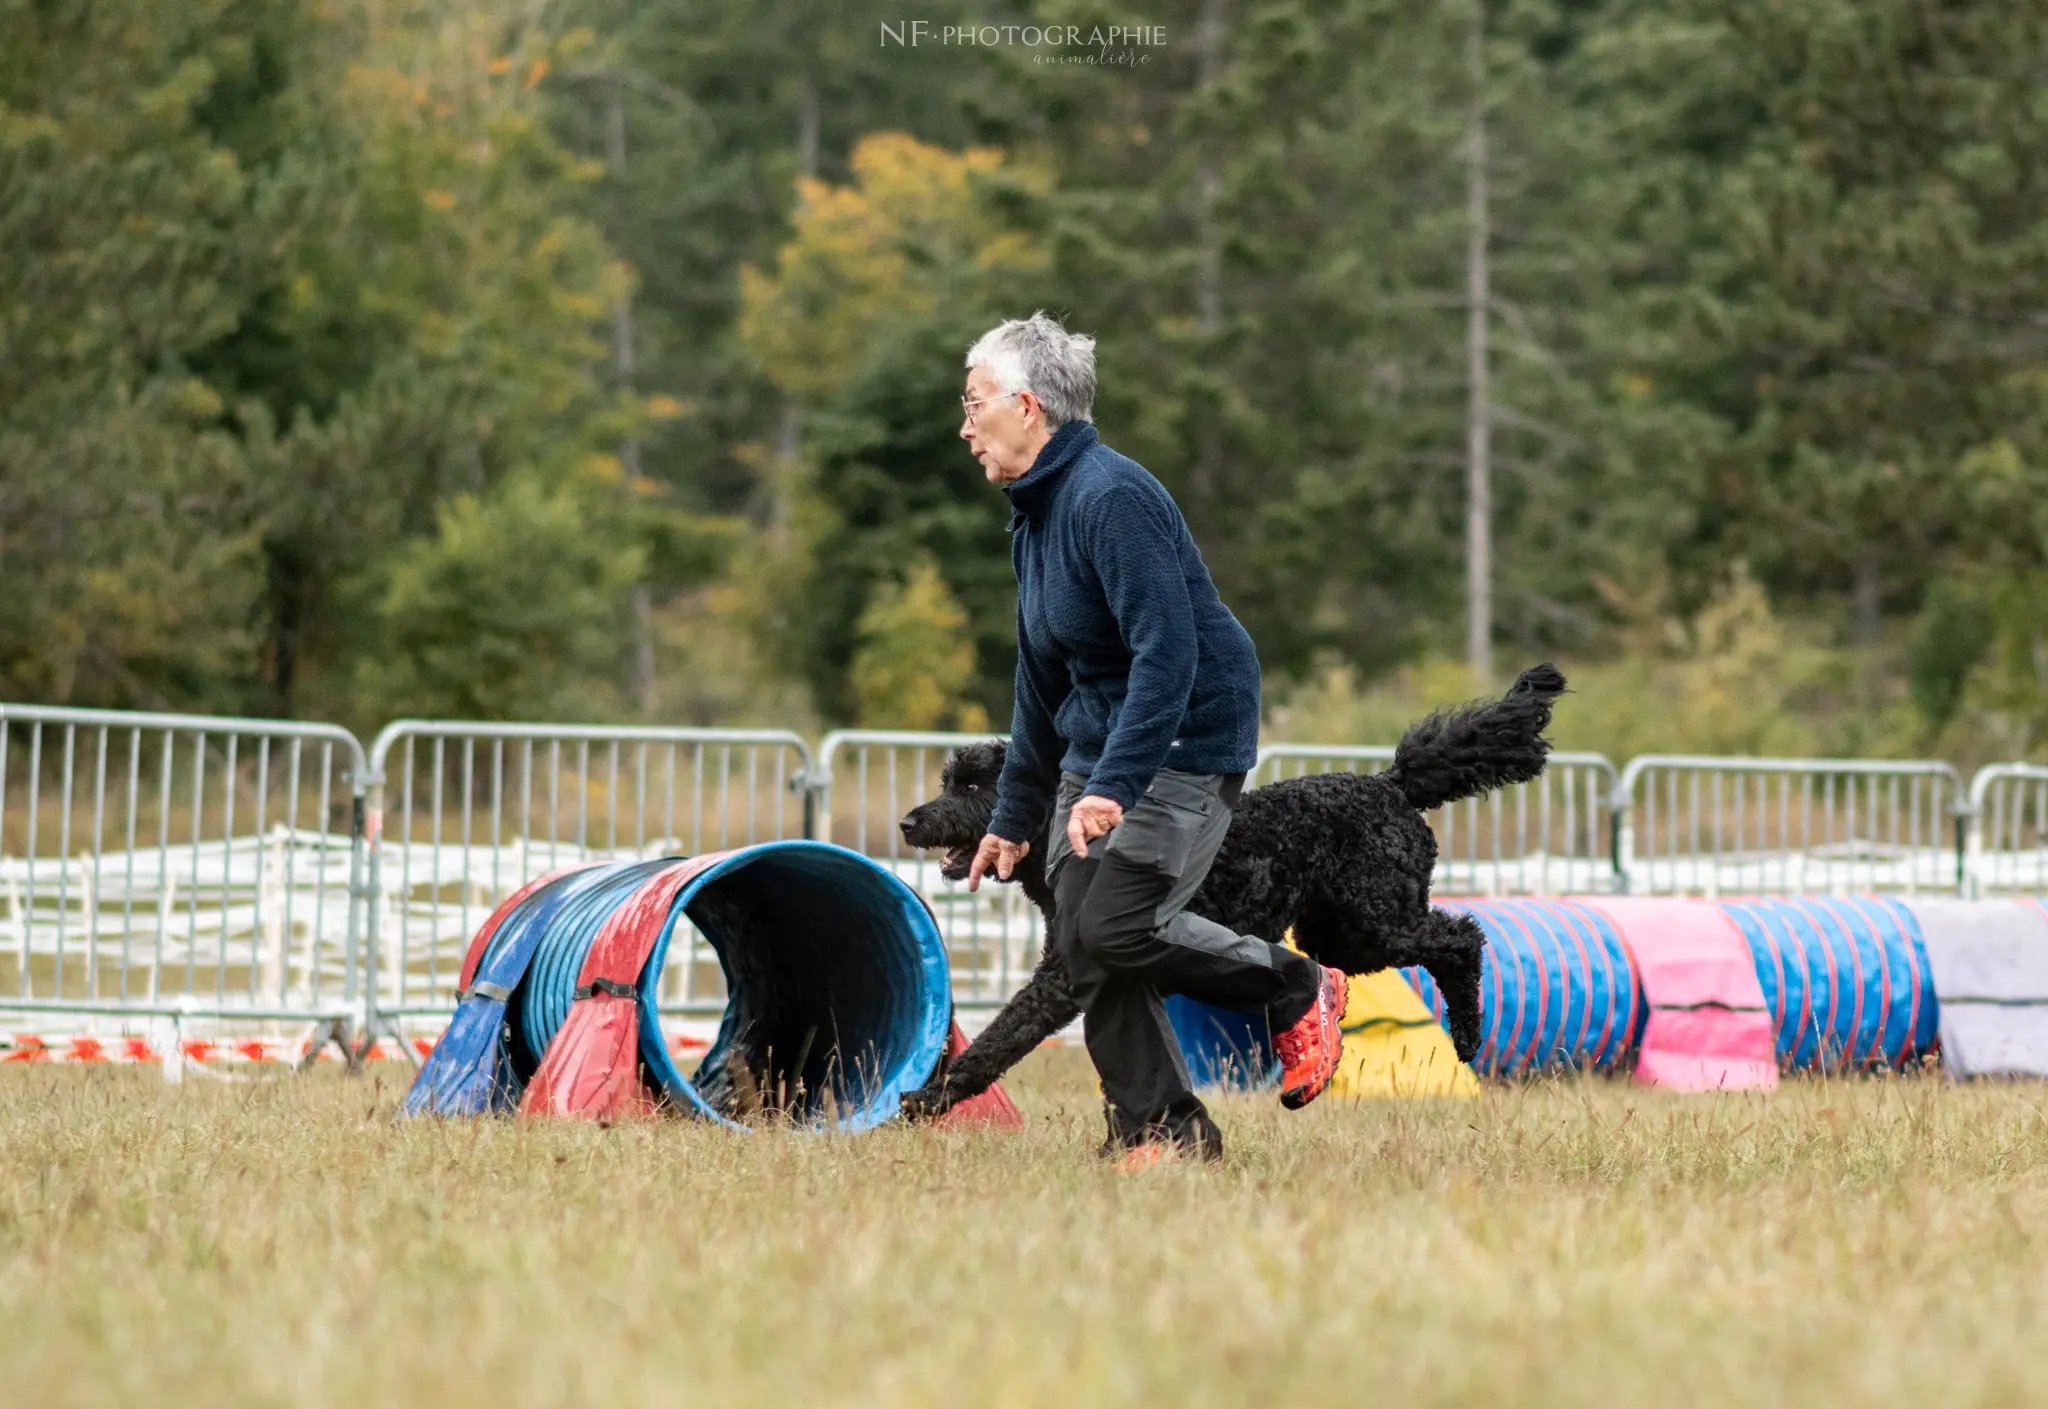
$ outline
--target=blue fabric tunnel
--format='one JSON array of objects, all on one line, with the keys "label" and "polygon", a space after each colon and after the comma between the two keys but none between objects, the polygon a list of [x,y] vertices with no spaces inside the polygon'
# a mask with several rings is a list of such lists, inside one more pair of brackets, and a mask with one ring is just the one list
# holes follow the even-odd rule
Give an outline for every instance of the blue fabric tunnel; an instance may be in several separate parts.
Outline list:
[{"label": "blue fabric tunnel", "polygon": [[[656,1084],[678,1103],[723,1118],[733,1114],[743,1070],[759,1090],[801,1092],[800,1120],[832,1120],[840,1130],[866,1130],[897,1115],[902,1094],[923,1085],[937,1067],[951,1031],[950,968],[937,922],[917,891],[880,865],[850,850],[819,842],[788,840],[736,851],[683,889],[640,981],[643,1057]],[[690,1079],[676,1068],[655,1023],[647,1020],[677,921],[685,912],[716,952],[726,975],[728,1002],[716,1040]]]},{"label": "blue fabric tunnel", "polygon": [[[898,877],[857,853],[817,841],[784,841],[743,848],[713,860],[675,895],[639,980],[640,1056],[650,1085],[682,1111],[734,1126],[765,1098],[800,1123],[867,1130],[897,1114],[901,1094],[924,1084],[938,1063],[951,1028],[950,974],[941,934],[922,898]],[[511,1108],[568,1016],[583,964],[603,924],[674,860],[608,864],[562,877],[522,901],[493,938],[478,971],[479,985],[510,979],[503,1023],[492,1023],[488,1010],[465,1016],[478,997],[468,995],[435,1058],[460,1034],[473,1047],[484,1035],[503,1046],[498,1059],[441,1063],[468,1076],[431,1083],[435,1096],[407,1102],[412,1113],[458,1114]],[[700,930],[724,969],[728,998],[718,1037],[693,1074],[676,1066],[657,1018],[661,976],[678,924],[686,919]]]},{"label": "blue fabric tunnel", "polygon": [[1191,1082],[1198,1088],[1217,1087],[1234,1090],[1260,1090],[1278,1083],[1282,1070],[1263,1014],[1253,1014],[1217,1007],[1179,994],[1166,996],[1163,1004],[1182,1050]]},{"label": "blue fabric tunnel", "polygon": [[1879,1065],[1897,1066],[1932,1049],[1938,1031],[1938,1006],[1919,924],[1907,906],[1877,896],[1721,902],[1749,943],[1765,1001],[1773,1014],[1780,1065],[1793,1069],[1853,1069]]},{"label": "blue fabric tunnel", "polygon": [[[1633,1051],[1647,1017],[1625,946],[1609,920],[1591,908],[1567,901],[1507,899],[1442,902],[1442,909],[1473,913],[1487,934],[1482,963],[1483,1045],[1472,1066],[1483,1074],[1517,1075],[1558,1068],[1610,1069]],[[1176,996],[1166,1002],[1194,1084],[1256,1088],[1277,1079],[1277,1066],[1263,1021]],[[1401,971],[1441,1022],[1446,1008],[1428,972],[1412,968]]]},{"label": "blue fabric tunnel", "polygon": [[666,862],[643,862],[596,866],[568,874],[534,891],[515,907],[489,941],[470,989],[406,1098],[405,1114],[458,1116],[513,1111],[546,1043],[533,1048],[524,1016],[532,990],[524,983],[539,954],[546,950],[548,966],[567,962],[572,979],[602,920]]},{"label": "blue fabric tunnel", "polygon": [[[1625,946],[1608,919],[1589,907],[1567,901],[1532,899],[1491,899],[1441,903],[1439,909],[1470,912],[1479,921],[1488,939],[1482,954],[1482,1045],[1472,1064],[1482,1075],[1521,1075],[1560,1068],[1609,1069],[1633,1053],[1648,1015]],[[1441,1021],[1446,1011],[1442,996],[1426,971],[1413,967],[1402,972]]]}]

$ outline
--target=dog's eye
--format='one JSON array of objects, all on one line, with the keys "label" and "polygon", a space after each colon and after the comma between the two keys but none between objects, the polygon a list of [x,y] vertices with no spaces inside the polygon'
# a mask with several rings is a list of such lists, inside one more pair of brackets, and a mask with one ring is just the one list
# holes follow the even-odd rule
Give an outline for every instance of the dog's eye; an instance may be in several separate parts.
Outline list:
[{"label": "dog's eye", "polygon": [[978,792],[978,785],[974,784],[970,784],[966,786],[969,793],[974,793]]}]

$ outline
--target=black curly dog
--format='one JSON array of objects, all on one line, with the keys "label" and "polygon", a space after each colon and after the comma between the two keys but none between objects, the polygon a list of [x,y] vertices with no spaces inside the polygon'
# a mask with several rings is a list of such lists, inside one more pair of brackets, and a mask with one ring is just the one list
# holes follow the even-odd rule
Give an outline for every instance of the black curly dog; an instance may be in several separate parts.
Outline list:
[{"label": "black curly dog", "polygon": [[[1566,681],[1554,665],[1526,669],[1502,699],[1438,711],[1405,732],[1390,768],[1376,775],[1337,773],[1300,777],[1244,792],[1218,855],[1190,909],[1239,933],[1276,938],[1290,929],[1303,952],[1350,975],[1417,964],[1428,971],[1444,996],[1449,1029],[1460,1060],[1470,1061],[1481,1043],[1481,928],[1474,919],[1432,909],[1428,897],[1438,848],[1424,812],[1541,774],[1551,744],[1542,736]],[[1047,946],[1030,980],[969,1047],[902,1100],[905,1115],[930,1119],[979,1093],[1078,1014],[1058,954]],[[899,823],[906,841],[919,848],[948,848],[940,870],[948,880],[963,880],[993,812],[1007,744],[995,740],[958,749],[943,768],[940,796],[911,810]],[[1044,873],[1044,845],[1036,845],[1012,876],[1049,923],[1055,903]]]}]

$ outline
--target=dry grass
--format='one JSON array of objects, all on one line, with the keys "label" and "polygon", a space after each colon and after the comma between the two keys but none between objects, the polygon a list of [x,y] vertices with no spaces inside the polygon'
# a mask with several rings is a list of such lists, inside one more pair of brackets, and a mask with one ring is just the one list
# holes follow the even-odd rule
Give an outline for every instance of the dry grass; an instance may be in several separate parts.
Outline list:
[{"label": "dry grass", "polygon": [[722,1134],[689,1125],[391,1124],[397,1090],[325,1073],[299,1080],[170,1088],[135,1070],[0,1070],[0,1353],[11,1400],[38,1404],[473,1405],[1302,1403],[1442,1404],[2017,1403],[2047,1395],[2048,1094],[2031,1087],[1955,1089],[1931,1079],[1800,1083],[1767,1097],[1665,1098],[1597,1080],[1495,1090],[1477,1103],[1320,1105],[1294,1117],[1263,1100],[1225,1102],[1229,1162],[1122,1180],[1093,1161],[1099,1118],[1078,1052],[1038,1057],[1016,1086],[1034,1121],[1025,1137],[892,1131],[855,1139]]}]

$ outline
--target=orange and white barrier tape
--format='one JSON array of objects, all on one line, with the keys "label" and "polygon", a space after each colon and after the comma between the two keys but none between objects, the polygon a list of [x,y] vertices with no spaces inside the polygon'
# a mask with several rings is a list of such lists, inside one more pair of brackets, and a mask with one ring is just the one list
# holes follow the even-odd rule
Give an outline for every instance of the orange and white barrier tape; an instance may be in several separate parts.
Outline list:
[{"label": "orange and white barrier tape", "polygon": [[[129,1035],[111,1039],[90,1035],[55,1036],[17,1032],[10,1042],[0,1042],[0,1064],[67,1064],[90,1065],[161,1064],[166,1056],[145,1037]],[[210,1039],[185,1039],[180,1045],[186,1060],[204,1064],[259,1064],[302,1061],[314,1039],[286,1042],[268,1038]],[[673,1035],[670,1049],[679,1057],[708,1049],[711,1043],[691,1035]],[[399,1059],[387,1038],[372,1042],[361,1057],[368,1062]],[[408,1039],[422,1061],[432,1050],[436,1039],[415,1036]],[[315,1060],[341,1060],[331,1045],[323,1045]]]}]

